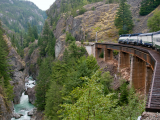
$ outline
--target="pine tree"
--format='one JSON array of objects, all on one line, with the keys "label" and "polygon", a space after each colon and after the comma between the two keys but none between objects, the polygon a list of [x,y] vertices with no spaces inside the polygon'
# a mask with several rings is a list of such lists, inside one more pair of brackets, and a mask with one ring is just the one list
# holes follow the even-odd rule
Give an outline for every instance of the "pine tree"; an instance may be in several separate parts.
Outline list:
[{"label": "pine tree", "polygon": [[130,6],[126,3],[126,0],[120,0],[120,3],[118,11],[116,14],[116,17],[114,22],[116,27],[119,31],[119,34],[126,34],[131,32],[133,27],[133,23],[132,16],[130,9],[129,10]]},{"label": "pine tree", "polygon": [[156,7],[158,7],[159,4],[160,6],[160,0],[142,0],[139,14],[143,16],[148,14],[153,11]]},{"label": "pine tree", "polygon": [[160,11],[156,11],[153,16],[148,19],[147,24],[147,25],[151,32],[155,32],[160,30]]},{"label": "pine tree", "polygon": [[44,59],[41,64],[39,73],[38,78],[38,79],[36,87],[36,97],[35,106],[40,110],[44,110],[46,103],[46,92],[48,91],[50,83],[50,78],[51,72],[50,63],[52,62],[49,62],[53,60],[49,57],[49,58]]},{"label": "pine tree", "polygon": [[5,95],[4,95],[9,101],[13,99],[13,85],[12,87],[9,81],[11,80],[10,77],[9,70],[9,66],[7,61],[8,47],[4,39],[3,38],[3,29],[1,27],[1,21],[0,24],[0,85],[4,90]]}]

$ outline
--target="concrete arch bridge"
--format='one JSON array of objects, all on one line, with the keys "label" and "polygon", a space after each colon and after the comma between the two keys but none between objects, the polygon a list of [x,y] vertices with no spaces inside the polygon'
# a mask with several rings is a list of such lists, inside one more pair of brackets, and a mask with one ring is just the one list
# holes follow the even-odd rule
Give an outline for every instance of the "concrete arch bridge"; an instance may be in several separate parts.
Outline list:
[{"label": "concrete arch bridge", "polygon": [[90,45],[86,46],[86,48],[89,54],[93,54],[97,60],[102,52],[104,53],[104,57],[103,60],[105,61],[112,60],[113,58],[113,51],[115,50],[119,51],[118,64],[118,70],[119,70],[126,67],[130,67],[130,84],[134,86],[135,89],[141,89],[141,90],[147,97],[146,107],[146,111],[155,112],[160,112],[160,54],[156,51],[146,47],[134,46],[121,44],[105,43],[97,43]]}]

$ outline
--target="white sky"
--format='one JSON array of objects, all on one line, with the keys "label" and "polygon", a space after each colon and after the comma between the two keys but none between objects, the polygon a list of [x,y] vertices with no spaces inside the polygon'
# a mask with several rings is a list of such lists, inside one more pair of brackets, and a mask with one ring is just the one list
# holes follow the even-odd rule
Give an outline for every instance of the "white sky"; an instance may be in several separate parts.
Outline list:
[{"label": "white sky", "polygon": [[44,10],[45,10],[49,9],[51,5],[56,1],[54,0],[29,0],[27,1],[31,1],[39,7],[39,9]]}]

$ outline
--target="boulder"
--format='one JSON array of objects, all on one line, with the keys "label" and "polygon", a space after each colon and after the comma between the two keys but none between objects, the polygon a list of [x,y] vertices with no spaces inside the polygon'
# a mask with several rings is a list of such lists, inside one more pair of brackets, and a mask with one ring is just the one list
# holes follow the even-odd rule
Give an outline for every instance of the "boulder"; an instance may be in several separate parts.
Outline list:
[{"label": "boulder", "polygon": [[13,118],[18,119],[22,116],[21,115],[16,113],[14,113],[13,116]]},{"label": "boulder", "polygon": [[29,100],[30,103],[33,104],[35,103],[35,86],[32,88],[28,88],[27,91],[28,96]]}]

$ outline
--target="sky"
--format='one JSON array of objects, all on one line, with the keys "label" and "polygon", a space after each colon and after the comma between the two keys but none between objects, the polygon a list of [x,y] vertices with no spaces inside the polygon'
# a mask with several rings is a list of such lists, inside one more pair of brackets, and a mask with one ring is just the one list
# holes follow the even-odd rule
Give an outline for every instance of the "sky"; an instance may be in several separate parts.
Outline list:
[{"label": "sky", "polygon": [[39,7],[39,9],[44,10],[45,10],[49,9],[51,5],[56,1],[54,0],[29,0],[27,1],[31,1]]}]

